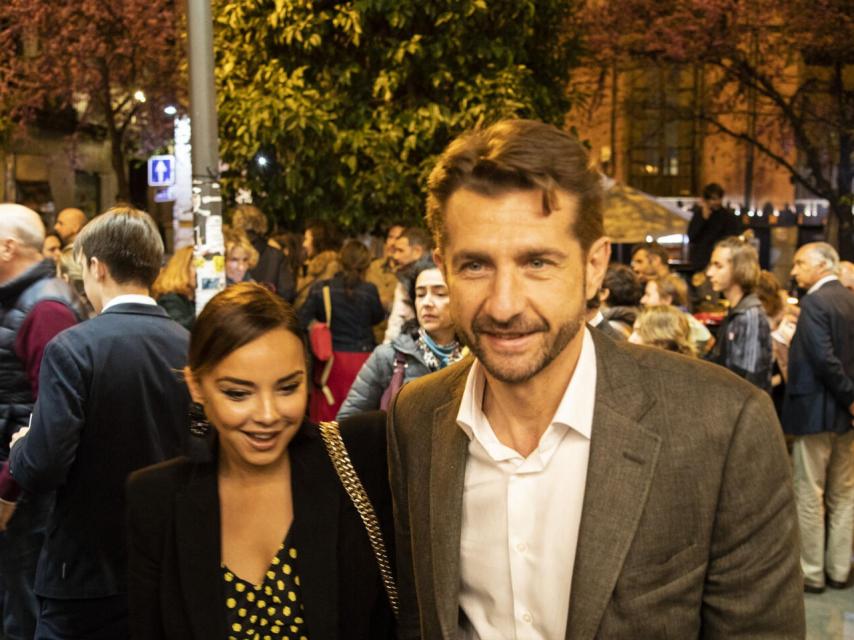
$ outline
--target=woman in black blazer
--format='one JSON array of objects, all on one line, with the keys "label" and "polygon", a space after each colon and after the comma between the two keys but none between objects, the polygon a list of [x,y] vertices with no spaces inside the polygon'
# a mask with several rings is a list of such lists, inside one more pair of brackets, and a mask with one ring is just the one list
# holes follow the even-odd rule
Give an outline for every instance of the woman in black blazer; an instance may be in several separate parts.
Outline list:
[{"label": "woman in black blazer", "polygon": [[[337,475],[316,426],[303,421],[309,384],[305,349],[295,313],[285,302],[259,285],[245,283],[232,286],[209,302],[195,324],[185,376],[194,399],[202,405],[212,428],[206,452],[172,460],[134,473],[128,484],[131,629],[133,638],[196,640],[256,639],[380,639],[393,637],[394,619],[365,527]],[[390,503],[385,452],[384,417],[374,412],[342,423],[341,431],[350,457],[379,519],[389,556],[393,558]]]}]

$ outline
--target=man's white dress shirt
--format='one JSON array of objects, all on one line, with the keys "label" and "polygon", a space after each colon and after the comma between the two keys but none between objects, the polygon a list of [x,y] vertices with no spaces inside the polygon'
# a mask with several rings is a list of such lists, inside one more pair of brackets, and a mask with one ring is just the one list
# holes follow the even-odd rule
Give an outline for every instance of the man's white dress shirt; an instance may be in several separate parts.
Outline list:
[{"label": "man's white dress shirt", "polygon": [[156,301],[150,296],[137,294],[123,294],[113,298],[104,305],[101,311],[101,313],[116,305],[133,303],[153,306],[157,305]]},{"label": "man's white dress shirt", "polygon": [[476,360],[470,371],[456,422],[470,439],[464,485],[461,542],[461,573],[460,606],[464,616],[457,636],[466,640],[523,639],[552,640],[565,637],[572,576],[584,498],[596,388],[595,348],[589,330],[585,328],[579,361],[554,417],[536,448],[527,458],[499,441],[482,410],[485,384],[482,367]]},{"label": "man's white dress shirt", "polygon": [[809,288],[806,295],[813,293],[822,287],[826,283],[834,280],[838,280],[838,277],[835,275],[829,275],[820,279]]}]

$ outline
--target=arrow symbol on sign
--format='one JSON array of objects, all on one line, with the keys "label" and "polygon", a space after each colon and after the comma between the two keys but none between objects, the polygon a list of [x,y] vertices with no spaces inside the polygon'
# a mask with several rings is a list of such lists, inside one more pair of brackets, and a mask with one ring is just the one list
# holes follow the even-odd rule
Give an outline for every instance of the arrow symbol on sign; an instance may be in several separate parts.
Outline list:
[{"label": "arrow symbol on sign", "polygon": [[164,180],[165,174],[168,173],[168,168],[165,162],[158,160],[154,166],[154,171],[155,177],[157,182],[162,183]]}]

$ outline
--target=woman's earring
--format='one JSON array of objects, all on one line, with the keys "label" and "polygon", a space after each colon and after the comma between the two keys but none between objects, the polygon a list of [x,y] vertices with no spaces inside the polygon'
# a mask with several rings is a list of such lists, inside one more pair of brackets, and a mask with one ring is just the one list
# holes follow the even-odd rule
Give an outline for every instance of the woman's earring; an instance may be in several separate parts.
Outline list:
[{"label": "woman's earring", "polygon": [[210,424],[204,412],[203,404],[192,402],[189,409],[190,427],[190,431],[191,435],[202,438],[206,437],[210,431]]}]

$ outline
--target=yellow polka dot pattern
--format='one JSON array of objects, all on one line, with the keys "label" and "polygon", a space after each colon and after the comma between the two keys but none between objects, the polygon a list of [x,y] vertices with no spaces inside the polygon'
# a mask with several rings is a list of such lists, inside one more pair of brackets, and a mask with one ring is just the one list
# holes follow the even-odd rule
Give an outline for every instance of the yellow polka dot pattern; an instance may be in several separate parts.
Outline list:
[{"label": "yellow polka dot pattern", "polygon": [[256,586],[243,580],[223,565],[222,568],[226,594],[226,609],[228,629],[228,640],[309,640],[300,595],[300,583],[296,570],[297,550],[289,545],[286,539],[265,575],[263,584]]}]

